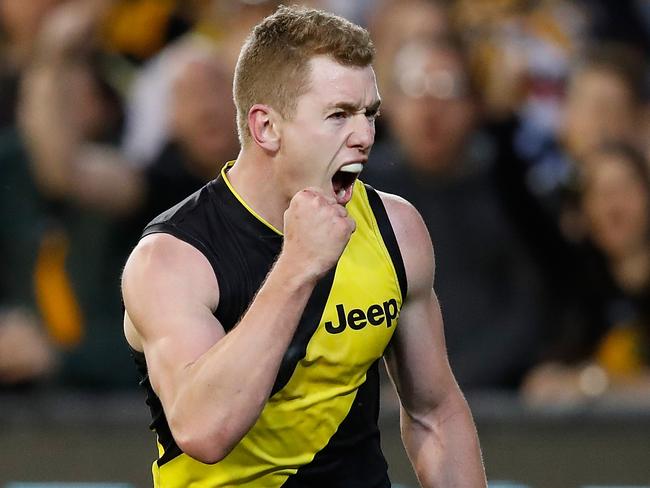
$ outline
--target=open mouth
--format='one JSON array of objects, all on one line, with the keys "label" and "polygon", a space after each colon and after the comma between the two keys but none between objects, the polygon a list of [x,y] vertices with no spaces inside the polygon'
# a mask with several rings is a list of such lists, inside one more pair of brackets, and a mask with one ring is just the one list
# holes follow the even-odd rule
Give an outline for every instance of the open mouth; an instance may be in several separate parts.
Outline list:
[{"label": "open mouth", "polygon": [[353,185],[363,168],[363,163],[352,163],[343,166],[336,172],[332,178],[332,187],[338,203],[345,204],[350,199]]}]

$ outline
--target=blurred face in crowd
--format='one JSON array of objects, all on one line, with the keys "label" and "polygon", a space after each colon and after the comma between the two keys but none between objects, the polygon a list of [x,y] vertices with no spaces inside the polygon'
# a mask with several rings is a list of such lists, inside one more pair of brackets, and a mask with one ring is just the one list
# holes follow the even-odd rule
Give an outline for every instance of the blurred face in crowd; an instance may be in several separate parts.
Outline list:
[{"label": "blurred face in crowd", "polygon": [[570,83],[565,106],[564,135],[564,140],[571,155],[578,159],[583,157],[603,142],[614,141],[632,141],[637,121],[637,112],[632,94],[622,79],[615,72],[604,69],[588,68],[576,74]]},{"label": "blurred face in crowd", "polygon": [[236,158],[238,150],[235,123],[235,110],[231,95],[231,81],[225,70],[215,62],[204,60],[189,61],[173,83],[172,106],[172,126],[173,138],[182,145],[189,156],[191,167],[198,176],[212,177],[225,161]]},{"label": "blurred face in crowd", "polygon": [[393,64],[393,82],[386,98],[386,114],[391,131],[405,152],[410,162],[422,171],[433,172],[444,172],[452,169],[458,161],[464,143],[475,122],[475,105],[470,93],[467,75],[461,58],[454,49],[440,45],[419,42],[405,45],[398,53]]},{"label": "blurred face in crowd", "polygon": [[377,73],[378,82],[383,91],[391,82],[393,75],[393,61],[397,51],[410,39],[426,38],[431,39],[442,39],[449,35],[450,27],[446,10],[441,5],[429,0],[403,0],[398,2],[390,1],[384,2],[370,22],[370,27],[377,51],[374,65]]},{"label": "blurred face in crowd", "polygon": [[585,182],[583,197],[583,210],[587,223],[589,235],[594,243],[611,258],[620,257],[640,249],[640,246],[647,246],[650,229],[650,196],[647,189],[641,181],[638,173],[623,154],[595,153],[584,162]]}]

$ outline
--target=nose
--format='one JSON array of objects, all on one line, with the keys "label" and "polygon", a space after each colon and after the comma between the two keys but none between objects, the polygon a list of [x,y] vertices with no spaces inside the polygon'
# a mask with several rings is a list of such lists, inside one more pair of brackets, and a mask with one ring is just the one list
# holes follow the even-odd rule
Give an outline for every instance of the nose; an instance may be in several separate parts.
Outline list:
[{"label": "nose", "polygon": [[362,113],[354,115],[353,119],[352,130],[348,137],[347,143],[349,147],[359,149],[364,153],[368,151],[374,142],[375,130],[374,120],[369,119],[365,114]]}]

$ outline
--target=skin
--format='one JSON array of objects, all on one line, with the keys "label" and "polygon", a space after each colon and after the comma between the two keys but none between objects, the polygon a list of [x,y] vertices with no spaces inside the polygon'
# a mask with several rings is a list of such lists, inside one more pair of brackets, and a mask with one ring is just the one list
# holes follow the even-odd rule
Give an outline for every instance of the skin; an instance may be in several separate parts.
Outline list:
[{"label": "skin", "polygon": [[586,171],[588,184],[583,197],[583,207],[589,233],[598,246],[613,260],[620,259],[644,250],[646,245],[648,232],[648,210],[650,203],[644,186],[635,172],[621,157],[607,154],[597,154],[587,163]]},{"label": "skin", "polygon": [[[379,100],[372,68],[343,67],[327,57],[311,59],[311,87],[299,100],[294,117],[286,120],[268,105],[251,106],[248,119],[252,140],[241,152],[229,175],[231,182],[247,203],[273,225],[284,232],[284,245],[279,257],[240,323],[227,335],[213,314],[219,299],[219,285],[208,262],[198,250],[166,234],[145,237],[135,249],[126,266],[122,285],[126,309],[124,328],[129,344],[146,355],[152,385],[161,400],[174,437],[184,453],[211,464],[223,458],[251,428],[266,403],[281,361],[316,281],[335,265],[356,226],[344,206],[351,196],[335,197],[330,179],[343,164],[366,160],[374,139],[374,119]],[[409,288],[394,341],[385,358],[402,402],[402,426],[405,445],[423,487],[486,487],[486,483],[476,433],[469,409],[452,375],[446,358],[440,310],[433,289],[434,256],[426,229],[417,211],[404,200],[387,194],[382,195],[405,262]]]},{"label": "skin", "polygon": [[229,157],[237,151],[238,147],[236,135],[234,105],[230,102],[231,94],[231,76],[219,62],[217,56],[213,55],[191,61],[183,67],[172,85],[171,110],[171,118],[170,123],[173,136],[181,144],[188,155],[187,165],[193,172],[207,181],[215,176],[216,169],[215,160]]},{"label": "skin", "polygon": [[572,156],[579,160],[585,157],[604,141],[615,140],[632,141],[639,122],[638,114],[632,94],[622,80],[616,73],[604,69],[592,68],[575,74],[570,83],[567,97],[561,137]]},{"label": "skin", "polygon": [[54,372],[56,368],[56,358],[54,349],[41,326],[32,315],[20,309],[12,308],[0,313],[0,384],[12,384],[41,379]]}]

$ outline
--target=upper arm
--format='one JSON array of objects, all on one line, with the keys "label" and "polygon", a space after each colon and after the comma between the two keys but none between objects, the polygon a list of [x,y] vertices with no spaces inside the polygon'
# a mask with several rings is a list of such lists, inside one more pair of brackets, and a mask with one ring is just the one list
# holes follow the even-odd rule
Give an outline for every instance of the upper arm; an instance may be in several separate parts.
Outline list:
[{"label": "upper arm", "polygon": [[432,245],[427,228],[417,210],[402,198],[382,193],[382,198],[395,233],[403,260],[407,278],[408,289],[399,318],[399,324],[386,355],[386,360],[390,375],[394,382],[404,409],[411,414],[425,413],[436,407],[451,392],[457,392],[457,386],[448,363],[445,343],[441,310],[433,288],[435,261]]},{"label": "upper arm", "polygon": [[212,313],[218,303],[219,293],[217,280],[207,258],[194,247],[168,234],[155,234],[143,238],[129,258],[123,272],[122,287],[125,310],[125,334],[133,347],[145,353],[151,384],[165,406],[169,405],[182,384],[184,369],[196,361],[221,338],[225,335],[224,329]]}]

